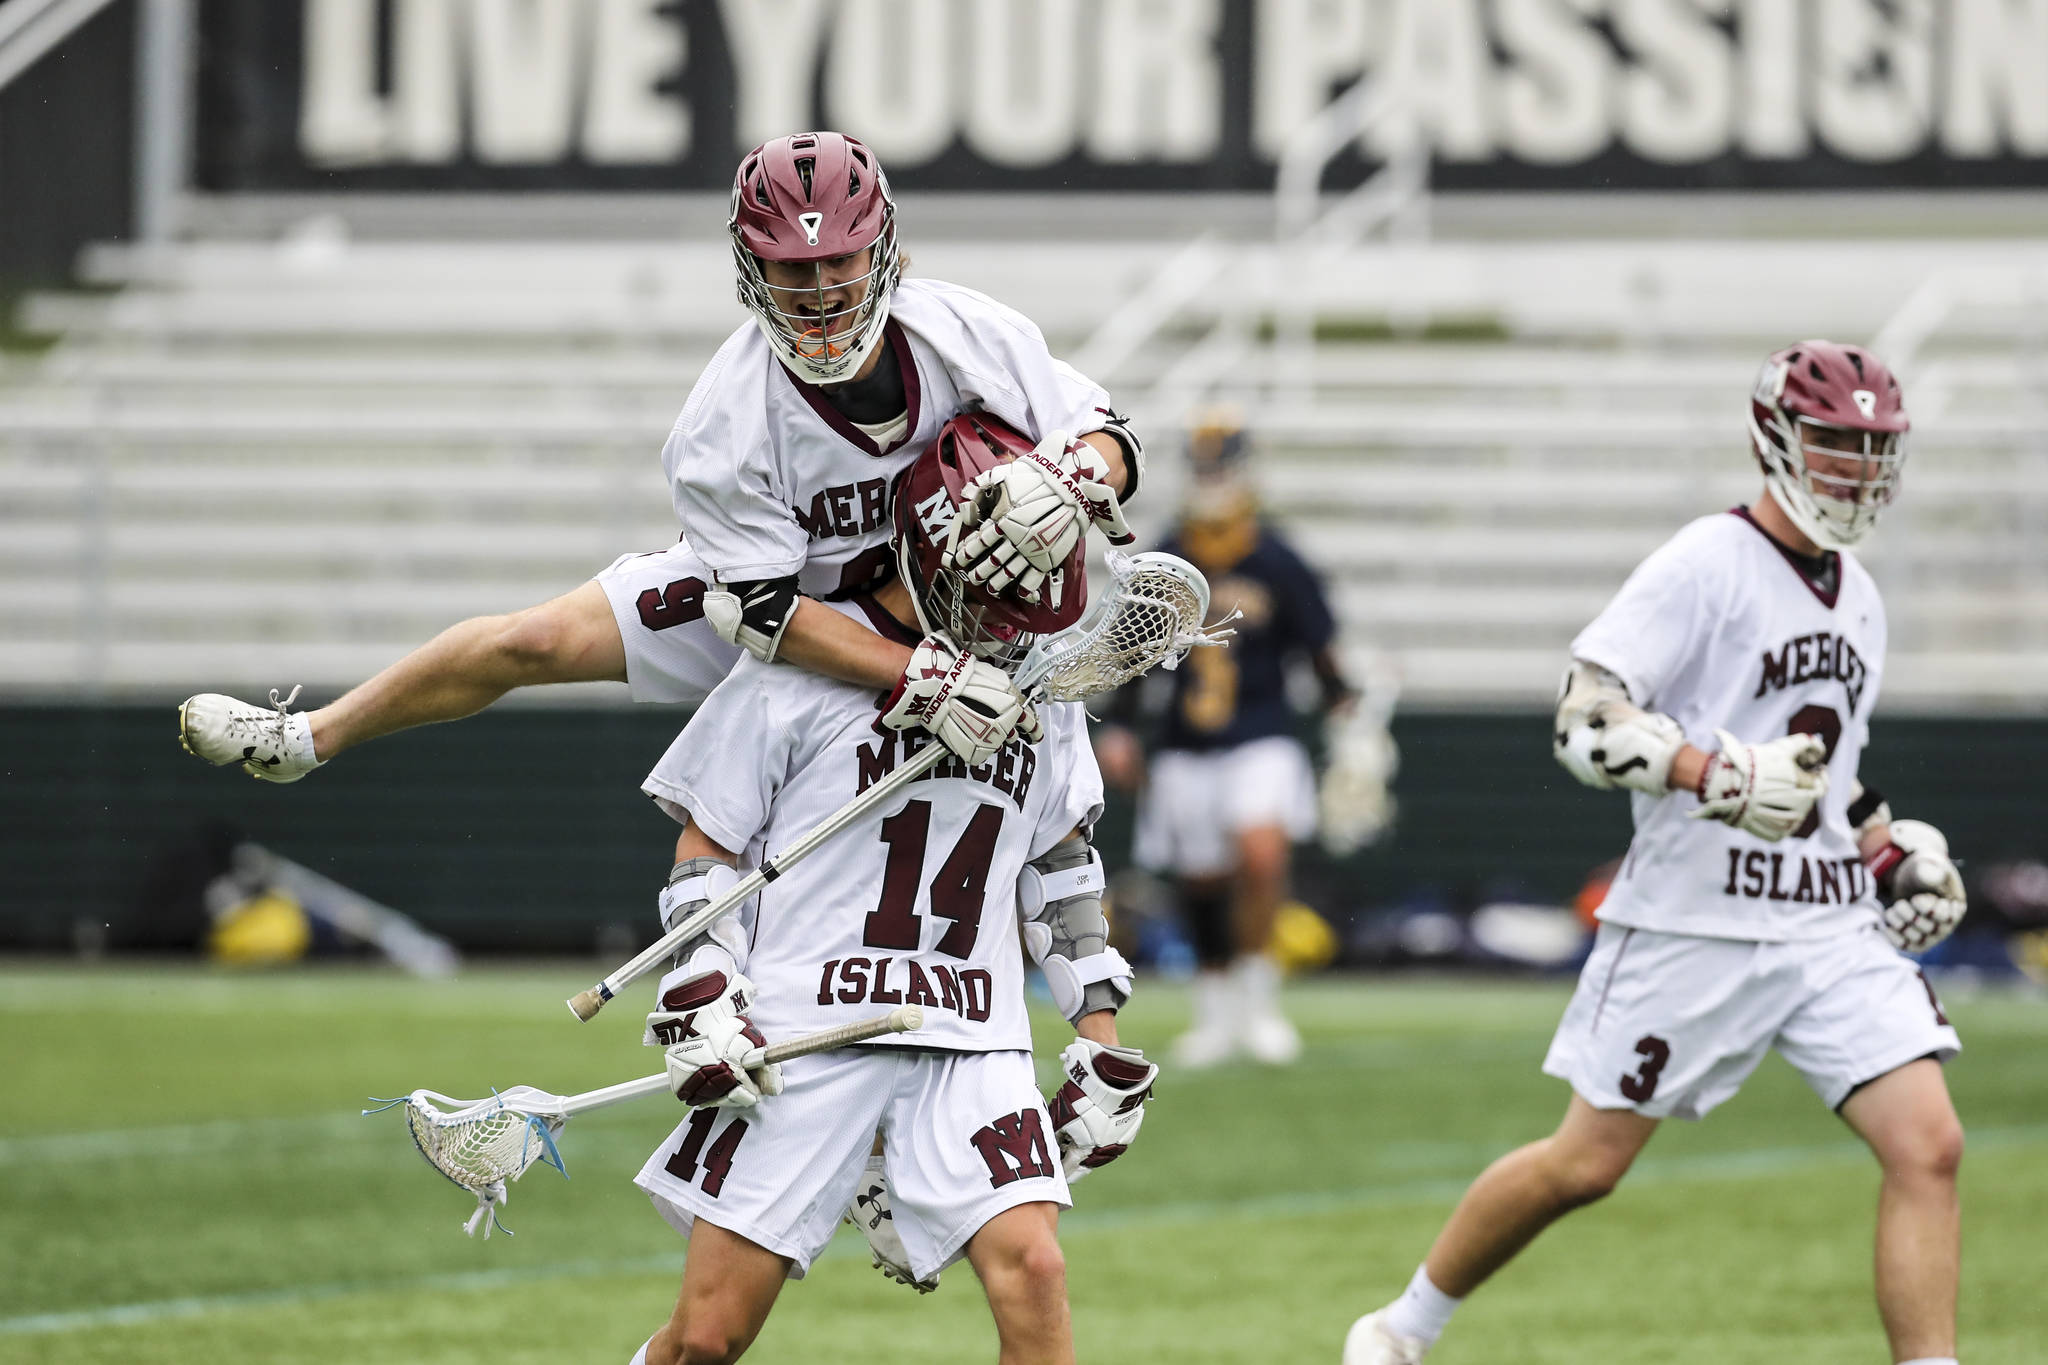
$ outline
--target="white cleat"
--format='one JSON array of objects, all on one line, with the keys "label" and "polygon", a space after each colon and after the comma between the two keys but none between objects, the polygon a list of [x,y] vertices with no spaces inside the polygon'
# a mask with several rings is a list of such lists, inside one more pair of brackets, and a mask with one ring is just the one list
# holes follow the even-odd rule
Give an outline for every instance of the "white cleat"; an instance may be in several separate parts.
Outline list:
[{"label": "white cleat", "polygon": [[1398,1335],[1389,1330],[1382,1321],[1385,1309],[1359,1318],[1346,1335],[1341,1365],[1420,1365],[1430,1345],[1419,1338]]},{"label": "white cleat", "polygon": [[890,1195],[883,1169],[883,1158],[875,1153],[869,1159],[853,1202],[844,1219],[859,1228],[867,1241],[875,1267],[888,1279],[909,1286],[921,1294],[932,1292],[939,1284],[938,1273],[919,1280],[910,1266],[907,1249],[895,1227]]},{"label": "white cleat", "polygon": [[1271,1066],[1287,1066],[1297,1061],[1303,1048],[1300,1035],[1291,1022],[1275,1012],[1254,1017],[1245,1026],[1244,1047],[1247,1054],[1260,1063]]},{"label": "white cleat", "polygon": [[288,710],[300,691],[295,685],[290,696],[280,701],[276,689],[271,689],[269,708],[248,704],[221,694],[201,694],[188,698],[179,708],[180,743],[187,752],[217,766],[237,763],[258,779],[280,783],[295,782],[318,765],[307,715]]}]

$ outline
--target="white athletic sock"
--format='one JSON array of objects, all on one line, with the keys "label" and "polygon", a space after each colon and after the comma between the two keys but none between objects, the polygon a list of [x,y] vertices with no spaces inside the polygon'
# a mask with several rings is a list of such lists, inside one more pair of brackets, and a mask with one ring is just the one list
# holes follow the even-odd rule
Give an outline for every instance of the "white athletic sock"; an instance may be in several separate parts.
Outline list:
[{"label": "white athletic sock", "polygon": [[1196,977],[1192,994],[1193,1014],[1192,1028],[1203,1033],[1226,1031],[1235,1028],[1235,984],[1226,972],[1204,969]]},{"label": "white athletic sock", "polygon": [[1244,1008],[1248,1017],[1261,1017],[1277,1013],[1280,974],[1277,963],[1264,953],[1246,953],[1238,956],[1232,964],[1231,976],[1242,996]]},{"label": "white athletic sock", "polygon": [[1956,1357],[1926,1357],[1900,1362],[1899,1365],[1960,1365]]},{"label": "white athletic sock", "polygon": [[1445,1294],[1430,1280],[1425,1267],[1419,1266],[1405,1292],[1385,1310],[1385,1324],[1392,1332],[1433,1344],[1445,1329],[1462,1300]]},{"label": "white athletic sock", "polygon": [[651,1344],[651,1336],[638,1350],[628,1365],[646,1365],[648,1348]]}]

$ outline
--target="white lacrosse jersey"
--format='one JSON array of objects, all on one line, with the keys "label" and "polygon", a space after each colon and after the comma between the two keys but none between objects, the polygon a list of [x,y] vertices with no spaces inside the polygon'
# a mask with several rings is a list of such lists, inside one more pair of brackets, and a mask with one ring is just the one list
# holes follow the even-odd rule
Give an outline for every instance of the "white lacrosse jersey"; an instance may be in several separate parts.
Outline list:
[{"label": "white lacrosse jersey", "polygon": [[[771,1041],[869,1018],[906,1003],[924,1008],[923,1029],[876,1040],[881,1045],[978,1051],[1030,1048],[1015,887],[1024,865],[1100,815],[1104,793],[1079,702],[1038,707],[1047,738],[1034,746],[1014,737],[986,766],[969,769],[951,758],[768,885],[742,917],[750,939],[739,965],[757,986],[749,1016]],[[786,665],[764,665],[747,655],[712,693],[642,786],[673,817],[683,816],[749,866],[790,844],[936,739],[879,727],[879,694]],[[874,609],[876,628],[906,642],[910,635]]]},{"label": "white lacrosse jersey", "polygon": [[1828,791],[1805,826],[1774,844],[1715,820],[1689,818],[1700,804],[1694,793],[1632,794],[1635,838],[1598,914],[1603,921],[1671,933],[1759,941],[1786,941],[1833,936],[1874,923],[1879,905],[1846,816],[1883,668],[1887,626],[1883,603],[1869,574],[1851,554],[1842,553],[1832,596],[1810,580],[1796,561],[1739,509],[1694,521],[1639,565],[1607,608],[1572,642],[1571,655],[1617,674],[1637,704],[1674,718],[1694,747],[1718,752],[1717,727],[1753,744],[1795,733],[1814,733],[1829,745]]},{"label": "white lacrosse jersey", "polygon": [[886,447],[831,407],[817,387],[799,381],[778,361],[753,321],[735,331],[700,376],[664,447],[663,462],[679,519],[691,544],[723,582],[742,582],[797,574],[803,593],[819,599],[843,598],[870,588],[891,562],[893,482],[950,418],[969,408],[985,409],[1035,440],[1058,428],[1076,436],[1102,429],[1110,413],[1107,393],[1049,352],[1040,331],[1024,316],[973,290],[932,280],[907,279],[894,292],[883,344],[893,348],[904,377],[908,419]]}]

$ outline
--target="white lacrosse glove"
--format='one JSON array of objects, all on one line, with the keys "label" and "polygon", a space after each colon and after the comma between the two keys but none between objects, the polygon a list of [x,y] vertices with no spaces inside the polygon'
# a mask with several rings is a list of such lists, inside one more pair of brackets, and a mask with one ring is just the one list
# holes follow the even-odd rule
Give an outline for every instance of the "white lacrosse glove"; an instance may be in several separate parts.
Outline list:
[{"label": "white lacrosse glove", "polygon": [[1950,936],[1967,911],[1966,893],[1958,868],[1950,857],[1946,837],[1929,823],[1913,820],[1894,820],[1889,825],[1891,843],[1869,861],[1881,893],[1888,898],[1880,914],[1886,937],[1903,952],[1918,954],[1926,951]]},{"label": "white lacrosse glove", "polygon": [[1553,751],[1556,761],[1581,783],[1603,791],[1621,787],[1658,797],[1667,794],[1671,763],[1685,742],[1683,732],[1675,719],[1616,701],[1596,703],[1583,722],[1554,734]]},{"label": "white lacrosse glove", "polygon": [[1016,733],[1035,744],[1043,739],[1043,731],[1035,712],[1006,672],[957,648],[944,634],[934,633],[919,641],[901,679],[887,700],[879,723],[900,731],[922,726],[971,767],[984,764]]},{"label": "white lacrosse glove", "polygon": [[665,1047],[665,1063],[671,1089],[684,1104],[701,1107],[745,1108],[757,1104],[762,1096],[782,1093],[782,1081],[777,1063],[746,1070],[745,1058],[752,1049],[766,1044],[745,1013],[755,989],[744,974],[716,971],[687,975],[685,968],[663,979],[658,1009],[647,1016],[643,1044]]},{"label": "white lacrosse glove", "polygon": [[1078,1037],[1060,1055],[1066,1081],[1047,1103],[1060,1150],[1062,1167],[1070,1184],[1122,1155],[1139,1130],[1158,1070],[1137,1048],[1109,1047]]},{"label": "white lacrosse glove", "polygon": [[891,1197],[884,1173],[884,1158],[879,1152],[869,1156],[854,1199],[844,1219],[860,1229],[868,1244],[874,1265],[886,1278],[912,1288],[921,1294],[929,1293],[938,1287],[940,1276],[937,1272],[920,1280],[911,1269],[907,1250],[895,1227]]},{"label": "white lacrosse glove", "polygon": [[1754,745],[1745,744],[1723,729],[1715,731],[1722,750],[1706,759],[1698,789],[1701,806],[1691,813],[1693,818],[1712,818],[1771,842],[1780,841],[1800,825],[1827,791],[1826,746],[1816,736],[1795,734]]},{"label": "white lacrosse glove", "polygon": [[1038,602],[1043,583],[1071,555],[1085,529],[1083,519],[1101,529],[1113,544],[1124,545],[1134,540],[1111,486],[1108,462],[1091,446],[1056,429],[1029,453],[983,473],[966,487],[954,528],[948,563],[970,583],[998,594],[1013,588],[1025,602]]}]

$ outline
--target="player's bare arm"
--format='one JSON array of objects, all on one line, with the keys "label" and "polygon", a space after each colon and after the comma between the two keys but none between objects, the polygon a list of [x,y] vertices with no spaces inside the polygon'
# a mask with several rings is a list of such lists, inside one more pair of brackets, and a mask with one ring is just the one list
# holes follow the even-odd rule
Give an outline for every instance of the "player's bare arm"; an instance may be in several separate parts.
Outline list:
[{"label": "player's bare arm", "polygon": [[795,606],[794,615],[784,635],[779,657],[805,669],[843,681],[886,691],[894,687],[910,664],[912,648],[882,637],[817,600],[800,599]]},{"label": "player's bare arm", "polygon": [[1724,730],[1717,732],[1722,747],[1712,755],[1686,742],[1676,720],[1636,705],[1620,677],[1595,663],[1575,658],[1562,681],[1553,737],[1553,756],[1579,781],[1600,790],[1623,788],[1659,797],[1675,791],[1692,791],[1699,799],[1698,817],[1718,820],[1768,840],[1781,840],[1801,824],[1826,791],[1826,746],[1814,735],[1795,734],[1757,744],[1746,744]]}]

